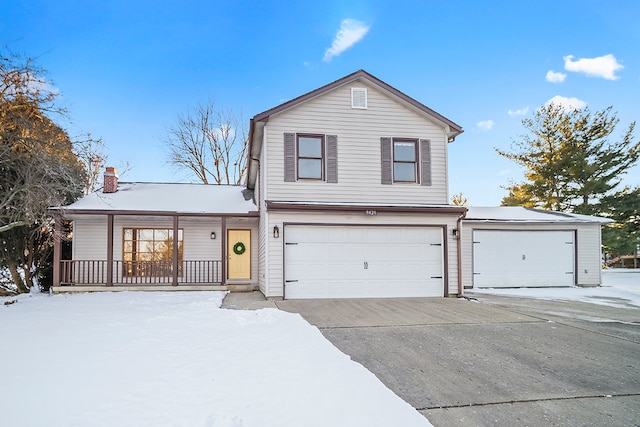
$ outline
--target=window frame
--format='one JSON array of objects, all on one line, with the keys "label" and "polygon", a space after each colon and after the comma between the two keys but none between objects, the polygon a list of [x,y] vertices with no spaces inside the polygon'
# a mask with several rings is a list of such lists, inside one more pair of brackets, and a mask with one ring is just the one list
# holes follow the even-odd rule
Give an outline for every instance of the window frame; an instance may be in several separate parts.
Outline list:
[{"label": "window frame", "polygon": [[[419,163],[421,160],[420,154],[419,139],[413,138],[391,138],[391,175],[393,183],[404,184],[416,184],[420,183],[420,172]],[[396,160],[396,153],[395,149],[396,143],[412,143],[414,147],[414,157],[413,161],[401,160]],[[396,172],[395,167],[397,163],[404,164],[413,164],[413,180],[402,180],[396,179]]]},{"label": "window frame", "polygon": [[[122,227],[122,261],[123,265],[122,272],[123,277],[131,278],[140,277],[171,277],[173,274],[173,247],[166,248],[172,256],[167,260],[142,260],[137,258],[139,253],[152,254],[152,259],[156,253],[161,254],[164,252],[156,251],[156,244],[165,242],[162,240],[155,240],[156,231],[166,231],[168,237],[173,235],[173,228],[161,227]],[[182,266],[184,259],[184,228],[178,228],[178,276],[182,278],[183,270]],[[153,250],[149,252],[140,252],[137,247],[139,242],[147,242],[151,244]],[[151,240],[138,238],[141,231],[151,231],[153,237]],[[130,240],[126,237],[127,231],[131,231],[132,238]],[[126,245],[131,242],[131,251],[126,251]],[[163,266],[161,261],[166,261]]]},{"label": "window frame", "polygon": [[[296,176],[297,180],[326,181],[326,147],[325,134],[296,133],[295,147],[296,155]],[[319,139],[321,152],[320,153],[320,157],[300,156],[300,138],[315,138]],[[314,160],[320,160],[320,177],[300,177],[300,159],[305,160],[305,159]]]}]

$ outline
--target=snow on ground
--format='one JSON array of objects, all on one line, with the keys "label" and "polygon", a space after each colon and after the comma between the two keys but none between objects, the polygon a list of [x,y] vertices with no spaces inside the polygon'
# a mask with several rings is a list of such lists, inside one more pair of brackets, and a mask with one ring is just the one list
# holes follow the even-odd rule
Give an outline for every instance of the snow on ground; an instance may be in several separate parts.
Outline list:
[{"label": "snow on ground", "polygon": [[[220,292],[120,292],[66,295],[33,294],[14,298],[0,298],[0,365],[2,369],[0,380],[1,424],[8,426],[164,426],[179,427],[322,426],[430,426],[428,420],[385,387],[375,376],[331,345],[320,332],[297,315],[271,309],[255,311],[234,311],[219,308],[224,294]],[[9,306],[1,303],[18,300]]]},{"label": "snow on ground", "polygon": [[472,293],[482,293],[507,296],[526,297],[553,300],[573,300],[617,307],[628,307],[628,305],[640,306],[640,269],[611,269],[602,271],[602,286],[589,288],[577,287],[545,288],[499,288],[473,289]]}]

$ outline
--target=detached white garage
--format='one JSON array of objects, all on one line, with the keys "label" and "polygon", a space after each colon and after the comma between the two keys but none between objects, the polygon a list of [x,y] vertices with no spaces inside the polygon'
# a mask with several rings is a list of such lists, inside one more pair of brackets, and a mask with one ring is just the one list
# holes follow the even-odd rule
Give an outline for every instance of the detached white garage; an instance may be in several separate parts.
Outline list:
[{"label": "detached white garage", "polygon": [[378,298],[401,297],[435,297],[444,295],[443,227],[407,226],[304,225],[286,225],[284,229],[284,299],[329,298]]},{"label": "detached white garage", "polygon": [[601,224],[611,221],[603,218],[517,207],[470,207],[462,224],[462,245],[463,283],[465,288],[543,287],[596,286],[601,283]]}]

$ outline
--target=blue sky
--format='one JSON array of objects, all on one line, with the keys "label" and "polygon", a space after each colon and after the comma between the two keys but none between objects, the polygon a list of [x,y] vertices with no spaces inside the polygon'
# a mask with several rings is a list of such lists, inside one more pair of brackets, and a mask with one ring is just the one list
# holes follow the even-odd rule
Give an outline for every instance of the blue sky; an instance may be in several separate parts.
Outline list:
[{"label": "blue sky", "polygon": [[[526,1],[325,1],[321,2],[281,1],[137,1],[1,0],[0,41],[11,50],[35,57],[61,95],[60,103],[69,109],[71,122],[66,125],[71,136],[88,133],[104,139],[111,164],[118,167],[128,161],[132,168],[122,179],[129,181],[190,181],[187,175],[176,171],[167,163],[166,132],[178,115],[207,100],[242,113],[246,122],[254,115],[362,68],[461,125],[466,131],[449,146],[450,194],[463,192],[472,205],[498,205],[506,192],[500,186],[522,179],[522,171],[513,163],[496,155],[494,148],[508,149],[513,139],[524,133],[521,120],[556,96],[586,104],[593,112],[612,105],[619,116],[618,138],[631,122],[640,118],[640,28],[637,24],[640,3],[634,0]],[[625,176],[624,184],[640,185],[640,169],[638,165]]]}]

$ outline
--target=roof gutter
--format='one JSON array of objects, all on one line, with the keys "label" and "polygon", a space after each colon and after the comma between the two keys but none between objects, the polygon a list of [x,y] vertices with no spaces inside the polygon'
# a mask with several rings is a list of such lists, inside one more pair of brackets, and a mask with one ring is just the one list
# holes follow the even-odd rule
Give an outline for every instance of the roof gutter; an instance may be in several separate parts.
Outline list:
[{"label": "roof gutter", "polygon": [[396,206],[388,205],[361,205],[308,203],[298,203],[284,202],[266,201],[267,211],[309,211],[322,212],[329,211],[352,212],[357,211],[364,212],[369,215],[374,215],[381,212],[404,213],[420,213],[443,214],[465,214],[467,209],[464,207],[460,207],[447,205],[415,206],[417,205],[404,206],[400,205]]},{"label": "roof gutter", "polygon": [[52,215],[59,215],[63,217],[67,216],[82,215],[106,215],[139,216],[173,216],[186,217],[259,217],[259,211],[249,211],[245,213],[207,212],[191,212],[169,211],[155,211],[133,210],[86,209],[69,209],[62,207],[52,207],[47,209],[48,213]]}]

